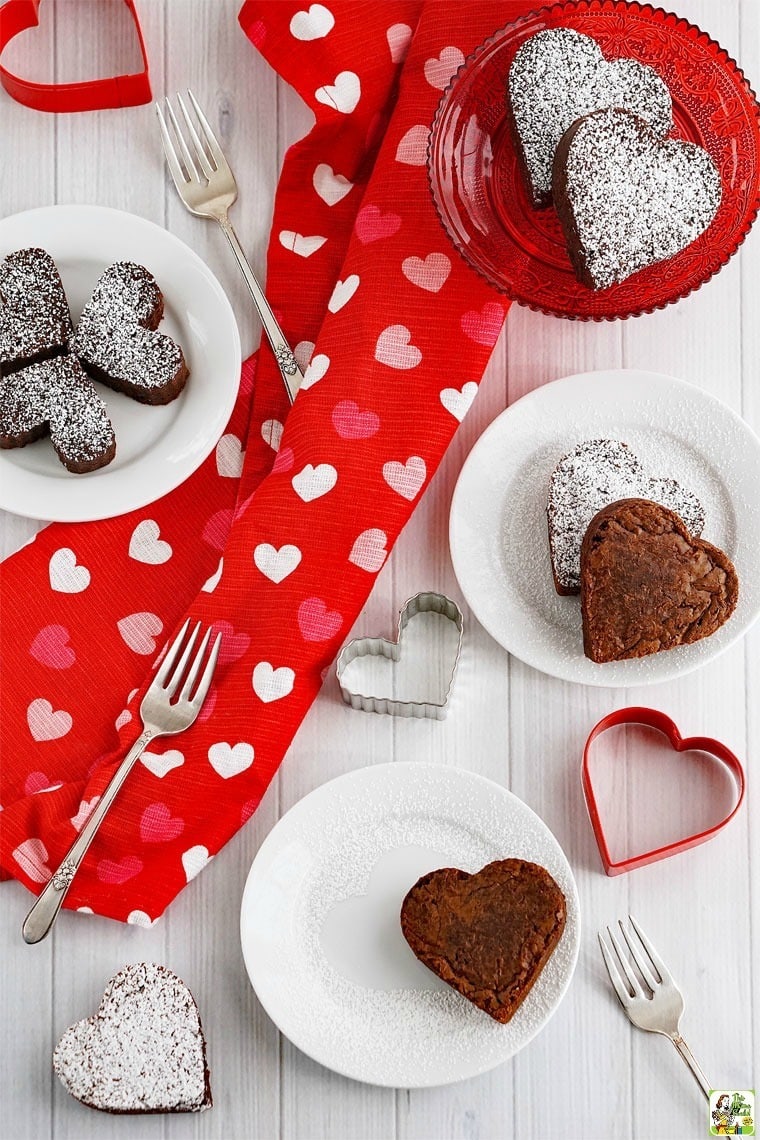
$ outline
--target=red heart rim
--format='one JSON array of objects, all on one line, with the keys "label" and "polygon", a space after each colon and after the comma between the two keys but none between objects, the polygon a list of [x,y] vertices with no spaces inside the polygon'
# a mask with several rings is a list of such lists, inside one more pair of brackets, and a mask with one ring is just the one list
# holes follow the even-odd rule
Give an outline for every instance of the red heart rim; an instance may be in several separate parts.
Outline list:
[{"label": "red heart rim", "polygon": [[[152,97],[146,48],[134,0],[123,0],[132,17],[143,62],[143,70],[138,73],[65,84],[45,84],[22,79],[0,65],[0,83],[15,100],[34,109],[50,112],[74,112],[140,105],[149,102]],[[9,42],[22,31],[39,26],[38,10],[42,0],[7,0],[0,10],[0,55]]]},{"label": "red heart rim", "polygon": [[[704,737],[682,737],[676,724],[665,713],[643,707],[631,707],[618,710],[601,719],[594,727],[588,737],[584,748],[581,777],[584,796],[594,834],[606,875],[611,877],[674,855],[707,841],[725,827],[739,810],[745,794],[745,775],[740,761],[725,745],[715,739]],[[658,848],[616,862],[612,858],[605,834],[590,775],[589,762],[592,744],[604,731],[623,724],[642,724],[663,733],[675,752],[698,751],[705,752],[719,760],[731,773],[735,780],[738,793],[734,807],[722,820],[707,829]]]}]

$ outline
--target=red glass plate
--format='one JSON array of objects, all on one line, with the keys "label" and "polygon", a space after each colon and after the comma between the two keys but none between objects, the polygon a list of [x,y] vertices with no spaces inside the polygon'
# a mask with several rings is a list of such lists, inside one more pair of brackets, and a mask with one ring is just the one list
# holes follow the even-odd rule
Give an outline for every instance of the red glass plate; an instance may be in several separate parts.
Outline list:
[{"label": "red glass plate", "polygon": [[[740,68],[717,43],[687,21],[646,4],[621,0],[573,0],[526,15],[493,35],[466,60],[443,95],[434,119],[428,154],[428,171],[435,205],[447,233],[464,259],[502,293],[535,310],[572,319],[612,320],[654,311],[687,295],[713,276],[730,259],[746,236],[760,207],[760,107]],[[505,105],[507,73],[518,47],[537,31],[564,25],[594,37],[607,58],[632,57],[655,68],[668,85],[673,99],[674,137],[695,141],[711,154],[721,173],[723,191],[721,206],[707,231],[676,256],[640,271],[621,283],[596,293],[578,282],[572,271],[559,221],[552,207],[538,212],[531,206],[518,166]]]}]

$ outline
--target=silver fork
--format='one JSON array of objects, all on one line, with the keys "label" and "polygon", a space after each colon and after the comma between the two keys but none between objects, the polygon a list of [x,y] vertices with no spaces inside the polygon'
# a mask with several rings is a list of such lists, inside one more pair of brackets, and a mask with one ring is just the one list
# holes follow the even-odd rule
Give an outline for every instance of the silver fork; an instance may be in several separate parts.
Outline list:
[{"label": "silver fork", "polygon": [[680,1033],[679,1022],[684,1009],[683,997],[662,960],[633,917],[628,915],[632,930],[630,934],[620,919],[619,926],[632,960],[644,983],[639,980],[615,934],[607,927],[609,946],[600,931],[598,936],[602,955],[613,987],[630,1021],[640,1029],[662,1034],[671,1040],[709,1101],[711,1086]]},{"label": "silver fork", "polygon": [[236,201],[238,192],[235,178],[207,119],[192,92],[188,90],[187,94],[197,117],[200,134],[180,94],[176,96],[185,129],[184,134],[168,96],[165,101],[166,116],[157,102],[156,107],[164,150],[169,169],[182,202],[192,214],[217,221],[228,240],[250,292],[279,367],[291,404],[304,378],[296,359],[284,336],[229,220],[228,209]]},{"label": "silver fork", "polygon": [[[61,864],[40,895],[24,921],[22,932],[24,940],[30,944],[40,942],[51,929],[70,886],[102,821],[129,773],[148,744],[157,737],[179,733],[190,727],[198,716],[209,689],[219,653],[221,634],[217,634],[211,649],[207,652],[212,630],[207,630],[191,661],[191,656],[202,624],[197,624],[188,638],[189,619],[174,639],[143,698],[140,708],[143,731],[121,763]],[[172,701],[181,683],[182,687],[176,700]]]}]

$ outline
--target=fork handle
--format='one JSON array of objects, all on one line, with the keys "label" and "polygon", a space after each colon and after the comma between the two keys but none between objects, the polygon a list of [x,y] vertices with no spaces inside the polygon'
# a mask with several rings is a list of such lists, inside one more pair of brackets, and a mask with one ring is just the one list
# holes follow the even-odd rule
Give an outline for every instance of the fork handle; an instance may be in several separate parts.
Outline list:
[{"label": "fork handle", "polygon": [[293,353],[278,323],[262,289],[247,259],[242,246],[227,215],[223,214],[217,220],[229,243],[250,292],[278,365],[291,405],[303,380],[303,376]]},{"label": "fork handle", "polygon": [[37,899],[23,923],[22,933],[25,943],[32,944],[38,943],[48,934],[55,920],[70,886],[101,823],[131,769],[150,741],[161,734],[153,728],[146,728],[135,742],[115,773],[64,859]]},{"label": "fork handle", "polygon": [[709,1100],[712,1087],[704,1073],[694,1057],[685,1041],[681,1035],[677,1033],[669,1036],[679,1054],[682,1058],[690,1070],[705,1096]]}]

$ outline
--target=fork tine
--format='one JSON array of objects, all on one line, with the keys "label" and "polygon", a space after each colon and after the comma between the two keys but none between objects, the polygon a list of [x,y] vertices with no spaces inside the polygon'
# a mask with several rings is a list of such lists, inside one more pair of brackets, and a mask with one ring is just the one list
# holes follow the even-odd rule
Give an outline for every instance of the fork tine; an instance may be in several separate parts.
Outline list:
[{"label": "fork tine", "polygon": [[665,965],[647,937],[643,932],[636,921],[630,913],[628,918],[651,962],[653,966],[660,978],[662,983],[672,983],[673,979]]},{"label": "fork tine", "polygon": [[183,135],[169,98],[165,99],[167,112],[172,125],[189,178],[192,181],[200,182],[201,178],[194,160]]},{"label": "fork tine", "polygon": [[627,959],[623,950],[611,929],[607,927],[609,937],[629,987],[629,992],[635,997],[643,997],[643,991],[640,984]]},{"label": "fork tine", "polygon": [[650,989],[653,993],[660,983],[659,979],[656,979],[649,966],[644,960],[644,956],[639,949],[635,946],[633,941],[625,927],[622,920],[619,920],[619,926],[633,960],[636,966]]},{"label": "fork tine", "polygon": [[201,626],[201,622],[198,622],[192,632],[183,651],[182,655],[169,680],[164,686],[164,690],[168,698],[172,698],[184,676],[188,661]]},{"label": "fork tine", "polygon": [[619,971],[618,967],[614,964],[611,953],[608,948],[601,933],[598,933],[598,939],[603,959],[611,982],[620,1001],[625,1009],[631,1001],[631,995],[625,986]]},{"label": "fork tine", "polygon": [[152,683],[154,685],[162,687],[178,656],[189,626],[189,619],[187,619],[171,645],[167,649],[164,657]]},{"label": "fork tine", "polygon": [[221,631],[217,636],[212,647],[210,655],[196,691],[191,702],[192,706],[199,709],[203,705],[209,690],[216,665],[222,639]]},{"label": "fork tine", "polygon": [[179,162],[174,144],[171,139],[161,107],[157,102],[155,108],[157,113],[164,152],[169,169],[178,191],[181,196],[188,181]]},{"label": "fork tine", "polygon": [[181,94],[177,93],[177,100],[185,123],[193,143],[196,153],[197,160],[207,178],[209,178],[215,173],[215,169],[211,164]]},{"label": "fork tine", "polygon": [[229,165],[225,157],[213,131],[206,117],[200,107],[192,91],[188,88],[187,94],[192,104],[199,121],[205,140],[217,169],[229,169]]},{"label": "fork tine", "polygon": [[206,632],[202,641],[195,655],[182,688],[179,695],[179,701],[189,700],[201,667],[212,631],[211,626]]}]

